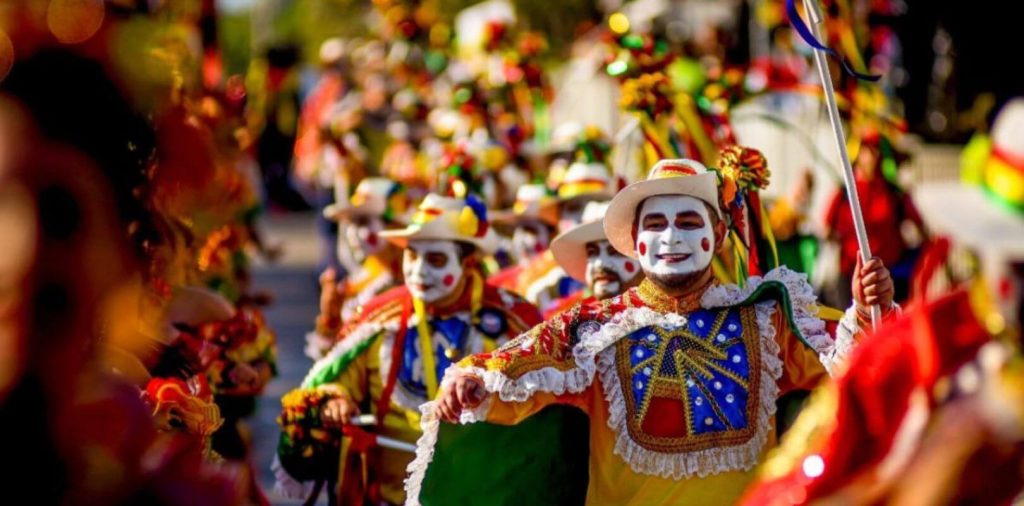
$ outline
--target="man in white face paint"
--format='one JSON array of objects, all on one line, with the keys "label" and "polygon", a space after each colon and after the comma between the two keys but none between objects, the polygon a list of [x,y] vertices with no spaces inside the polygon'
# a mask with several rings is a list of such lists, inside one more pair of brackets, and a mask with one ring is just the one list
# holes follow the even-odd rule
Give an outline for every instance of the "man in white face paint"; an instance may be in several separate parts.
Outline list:
[{"label": "man in white face paint", "polygon": [[[588,203],[608,200],[613,196],[618,182],[604,161],[606,154],[603,150],[607,148],[602,135],[595,127],[587,127],[576,141],[576,161],[571,164],[558,181],[549,182],[548,186],[556,188],[553,196],[540,200],[535,214],[548,228],[548,235],[552,236],[556,232],[565,232],[581,223],[584,209]],[[519,264],[498,274],[495,282],[518,293],[544,311],[549,313],[561,299],[579,294],[584,287],[579,280],[567,274],[548,251],[546,245],[532,240],[542,235],[528,234],[525,229],[517,232],[519,244],[532,243],[534,248],[544,247]]]},{"label": "man in white face paint", "polygon": [[[329,427],[344,426],[358,413],[373,413],[378,421],[374,433],[413,443],[421,433],[415,423],[420,405],[435,397],[444,370],[464,356],[494,350],[513,337],[542,321],[536,308],[513,294],[484,283],[478,264],[480,255],[493,253],[496,243],[494,232],[490,230],[483,205],[479,201],[448,198],[428,194],[407,228],[380,232],[382,238],[403,249],[404,286],[389,291],[368,302],[339,332],[339,342],[312,367],[301,388],[321,390],[331,398],[323,405],[323,423]],[[374,474],[380,481],[380,497],[374,498],[374,503],[400,504],[404,502],[402,483],[412,453],[383,449]]]},{"label": "man in white face paint", "polygon": [[351,198],[345,203],[328,205],[324,212],[325,217],[338,222],[340,229],[337,244],[338,260],[349,272],[343,280],[334,269],[328,268],[320,276],[321,287],[320,310],[314,331],[307,334],[306,355],[315,360],[319,359],[335,344],[342,322],[353,318],[358,309],[375,297],[401,283],[401,251],[383,239],[381,232],[401,224],[406,217],[407,199],[403,185],[384,178],[366,178],[360,182]]},{"label": "man in white face paint", "polygon": [[511,253],[517,264],[525,265],[538,256],[547,251],[555,234],[558,221],[558,201],[554,194],[543,184],[527,184],[519,187],[516,193],[516,199],[511,209],[494,212],[492,220],[498,231],[511,236]]},{"label": "man in white face paint", "polygon": [[711,272],[712,257],[722,245],[728,227],[719,204],[719,176],[693,160],[664,160],[652,169],[648,179],[630,185],[613,198],[604,219],[604,230],[611,245],[639,263],[646,280],[616,297],[584,302],[519,337],[495,353],[469,357],[447,373],[438,400],[424,408],[421,458],[412,464],[407,489],[411,505],[417,503],[431,454],[428,450],[440,421],[478,420],[513,425],[555,402],[581,407],[590,418],[590,476],[586,500],[592,504],[735,504],[762,458],[776,441],[774,417],[777,397],[793,390],[809,390],[836,368],[855,345],[869,305],[879,304],[886,315],[892,311],[892,283],[886,269],[874,259],[859,269],[856,285],[857,303],[848,310],[834,339],[817,316],[816,296],[804,277],[783,267],[747,280],[743,287],[719,284]]},{"label": "man in white face paint", "polygon": [[558,264],[573,278],[585,282],[587,289],[559,300],[550,311],[545,312],[546,319],[590,298],[604,300],[618,295],[639,284],[643,277],[638,261],[624,255],[613,247],[606,237],[603,226],[603,220],[609,202],[592,202],[587,204],[582,215],[582,223],[555,238],[551,246],[551,250]]}]

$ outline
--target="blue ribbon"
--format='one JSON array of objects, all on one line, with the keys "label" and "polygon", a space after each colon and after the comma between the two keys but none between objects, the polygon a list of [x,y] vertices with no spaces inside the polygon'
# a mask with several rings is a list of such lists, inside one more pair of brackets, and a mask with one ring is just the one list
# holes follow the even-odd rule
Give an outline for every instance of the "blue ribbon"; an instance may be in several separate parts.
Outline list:
[{"label": "blue ribbon", "polygon": [[792,25],[803,40],[814,49],[822,51],[837,60],[848,74],[860,80],[876,82],[881,78],[881,75],[867,74],[858,72],[854,70],[849,61],[841,56],[838,52],[829,47],[824,45],[815,38],[812,32],[800,16],[796,8],[795,0],[786,0],[786,8],[787,14]]}]

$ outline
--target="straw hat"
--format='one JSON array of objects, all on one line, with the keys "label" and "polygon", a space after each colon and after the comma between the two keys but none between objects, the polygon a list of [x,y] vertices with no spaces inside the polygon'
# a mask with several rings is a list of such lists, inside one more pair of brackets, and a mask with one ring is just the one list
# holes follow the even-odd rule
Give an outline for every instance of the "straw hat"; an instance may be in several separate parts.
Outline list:
[{"label": "straw hat", "polygon": [[357,186],[353,195],[348,201],[342,200],[327,206],[323,212],[324,216],[330,220],[337,221],[353,216],[380,216],[389,221],[398,221],[405,212],[404,186],[387,178],[373,177],[363,179]]},{"label": "straw hat", "polygon": [[584,209],[582,217],[582,223],[559,235],[552,242],[550,248],[557,263],[573,278],[585,282],[587,258],[586,244],[597,241],[607,240],[605,233],[603,221],[609,206],[609,202],[589,202]]},{"label": "straw hat", "polygon": [[402,248],[406,248],[410,240],[446,240],[470,243],[486,254],[492,254],[497,250],[498,242],[496,235],[488,224],[485,207],[482,202],[472,196],[467,199],[459,199],[440,196],[436,194],[428,194],[418,208],[410,225],[402,229],[382,231],[379,236]]},{"label": "straw hat", "polygon": [[604,164],[599,162],[588,162],[578,161],[571,164],[557,187],[557,194],[559,201],[563,203],[586,198],[601,200],[609,199],[615,194],[616,186],[616,181],[608,167]]},{"label": "straw hat", "polygon": [[709,170],[701,163],[690,159],[672,159],[659,161],[652,169],[646,180],[636,182],[628,186],[618,193],[611,202],[605,216],[604,223],[605,233],[612,245],[623,254],[632,258],[637,257],[634,247],[633,226],[638,207],[646,198],[662,195],[681,195],[695,197],[709,204],[716,212],[719,218],[723,218],[719,203],[718,176]]},{"label": "straw hat", "polygon": [[205,323],[221,321],[231,318],[235,313],[235,308],[228,300],[219,293],[203,286],[182,286],[174,289],[171,300],[167,308],[166,318],[168,323],[176,324],[199,325]]},{"label": "straw hat", "polygon": [[979,252],[993,262],[1004,260],[1018,261],[1024,258],[1024,186],[1024,99],[1018,98],[1008,102],[998,114],[992,127],[990,145],[984,146],[979,160],[975,161],[965,152],[972,147],[965,148],[963,182],[932,182],[919,185],[913,194],[915,204],[930,230],[951,237],[957,242]]},{"label": "straw hat", "polygon": [[1019,213],[1024,213],[1024,129],[1024,99],[1018,98],[1010,101],[999,113],[992,128],[992,151],[982,173],[982,184],[991,198],[1008,208],[1014,209]]},{"label": "straw hat", "polygon": [[496,211],[492,213],[491,221],[496,225],[513,226],[524,221],[533,220],[539,221],[552,226],[556,226],[558,221],[558,199],[542,184],[527,184],[519,187],[516,193],[516,198],[511,210]]}]

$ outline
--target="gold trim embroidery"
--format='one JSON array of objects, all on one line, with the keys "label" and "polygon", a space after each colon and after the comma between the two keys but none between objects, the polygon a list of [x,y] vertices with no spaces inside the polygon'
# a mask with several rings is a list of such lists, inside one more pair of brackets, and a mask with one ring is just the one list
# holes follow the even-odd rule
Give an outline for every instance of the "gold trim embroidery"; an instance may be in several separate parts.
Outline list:
[{"label": "gold trim embroidery", "polygon": [[645,278],[636,288],[636,294],[645,305],[659,312],[666,313],[677,313],[682,314],[694,311],[701,307],[700,301],[707,289],[715,283],[714,278],[704,286],[683,297],[674,297],[665,293],[651,280]]},{"label": "gold trim embroidery", "polygon": [[[698,451],[715,447],[739,445],[749,440],[756,432],[757,414],[760,407],[761,355],[759,332],[754,307],[737,308],[743,326],[742,337],[750,378],[740,383],[747,391],[747,402],[745,413],[747,426],[741,429],[732,428],[714,398],[699,380],[696,384],[717,418],[727,426],[725,430],[694,435],[694,423],[691,404],[683,377],[653,379],[638,411],[632,383],[634,371],[649,366],[647,361],[638,363],[636,367],[630,366],[631,340],[624,338],[616,343],[616,366],[626,406],[627,428],[631,439],[642,448],[663,453],[680,453]],[[682,397],[687,435],[679,437],[669,437],[655,436],[645,433],[642,428],[650,401],[656,395],[666,393]],[[730,308],[723,308],[716,316],[715,323],[706,338],[702,339],[686,329],[666,331],[658,327],[651,329],[662,338],[656,351],[645,343],[645,348],[654,351],[655,355],[651,359],[660,370],[670,337],[681,334],[687,336],[689,341],[699,345],[704,339],[711,340],[717,335],[729,312]],[[699,371],[707,366],[736,381],[739,377],[730,371],[726,373],[720,365],[705,361]],[[720,358],[725,358],[724,350],[736,342],[732,339],[719,347],[711,343],[710,348],[715,348]],[[686,356],[688,366],[699,365]],[[681,363],[677,363],[677,372],[681,371]],[[702,352],[706,353],[707,348],[701,346]]]}]

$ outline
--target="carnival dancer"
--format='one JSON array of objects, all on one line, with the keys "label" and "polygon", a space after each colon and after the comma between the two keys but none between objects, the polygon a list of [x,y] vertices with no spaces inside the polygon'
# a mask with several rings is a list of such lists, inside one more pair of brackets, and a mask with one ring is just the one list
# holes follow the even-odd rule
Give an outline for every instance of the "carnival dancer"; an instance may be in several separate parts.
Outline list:
[{"label": "carnival dancer", "polygon": [[[430,193],[419,207],[410,225],[404,229],[380,232],[381,237],[404,249],[403,268],[406,285],[390,291],[369,302],[361,313],[341,330],[341,341],[310,370],[299,391],[315,398],[322,423],[329,430],[348,425],[360,412],[375,415],[377,435],[412,443],[419,437],[418,407],[435,396],[443,372],[462,356],[495,350],[506,341],[542,321],[535,308],[511,293],[485,284],[478,267],[481,256],[493,252],[496,244],[494,233],[489,229],[483,204],[472,196],[467,200],[442,197]],[[381,448],[379,458],[372,461],[370,498],[390,504],[401,504],[404,500],[403,481],[406,467],[413,454]],[[300,456],[307,443],[294,427],[284,427],[283,444],[279,449],[280,462],[296,478],[306,478]]]},{"label": "carnival dancer", "polygon": [[625,256],[613,247],[605,234],[603,220],[608,207],[608,202],[590,202],[584,209],[582,223],[555,238],[551,245],[551,251],[559,265],[573,278],[586,283],[586,289],[558,300],[552,309],[545,314],[545,320],[583,301],[588,299],[603,300],[616,296],[637,285],[644,279],[637,262]]},{"label": "carnival dancer", "polygon": [[782,267],[746,281],[744,288],[716,283],[710,263],[729,226],[720,208],[718,177],[693,160],[663,160],[653,167],[648,179],[630,185],[612,200],[603,224],[611,245],[639,263],[647,279],[617,298],[584,303],[523,335],[495,352],[468,357],[446,373],[438,399],[422,408],[423,437],[407,483],[409,504],[418,504],[442,421],[482,421],[515,425],[549,404],[572,404],[586,412],[590,420],[589,482],[586,501],[590,504],[732,504],[752,477],[752,471],[775,441],[774,419],[776,398],[790,390],[810,388],[828,375],[855,345],[870,305],[879,305],[886,315],[893,314],[891,278],[881,262],[872,258],[857,271],[854,290],[858,302],[848,310],[834,341],[816,315],[815,295],[803,276]]},{"label": "carnival dancer", "polygon": [[353,318],[359,309],[376,296],[399,284],[401,280],[400,251],[381,238],[381,232],[400,224],[405,217],[407,202],[403,185],[387,179],[374,177],[362,180],[346,204],[331,204],[325,208],[324,214],[328,219],[342,223],[337,245],[337,255],[350,274],[340,281],[338,271],[328,268],[321,275],[320,313],[317,318],[315,330],[307,335],[306,355],[316,361],[334,345],[342,323]]},{"label": "carnival dancer", "polygon": [[[565,232],[581,222],[583,210],[588,202],[608,200],[618,188],[618,181],[606,162],[607,146],[600,131],[594,127],[587,127],[577,142],[576,161],[569,166],[562,180],[556,182],[558,221],[558,232]],[[550,253],[546,252],[530,262],[523,270],[514,290],[543,311],[549,310],[557,299],[570,295],[582,289],[583,285],[566,274]]]},{"label": "carnival dancer", "polygon": [[[1024,490],[1021,468],[1024,457],[1024,372],[1019,349],[1024,308],[1024,221],[1024,99],[1012,100],[997,116],[990,137],[979,133],[963,152],[961,181],[928,181],[915,188],[915,198],[925,224],[938,236],[925,246],[913,283],[914,300],[900,319],[885,326],[864,343],[844,375],[815,391],[792,431],[759,470],[757,479],[744,495],[743,504],[760,505],[793,504],[785,498],[797,496],[808,502],[859,504],[1011,504]],[[978,258],[977,269],[958,268],[966,258]]]},{"label": "carnival dancer", "polygon": [[511,238],[510,252],[516,263],[491,276],[488,281],[496,286],[512,290],[517,288],[521,274],[528,265],[549,250],[553,237],[557,234],[558,216],[558,199],[544,184],[529,184],[518,187],[516,197],[511,209],[492,213],[492,222],[498,231]]}]

